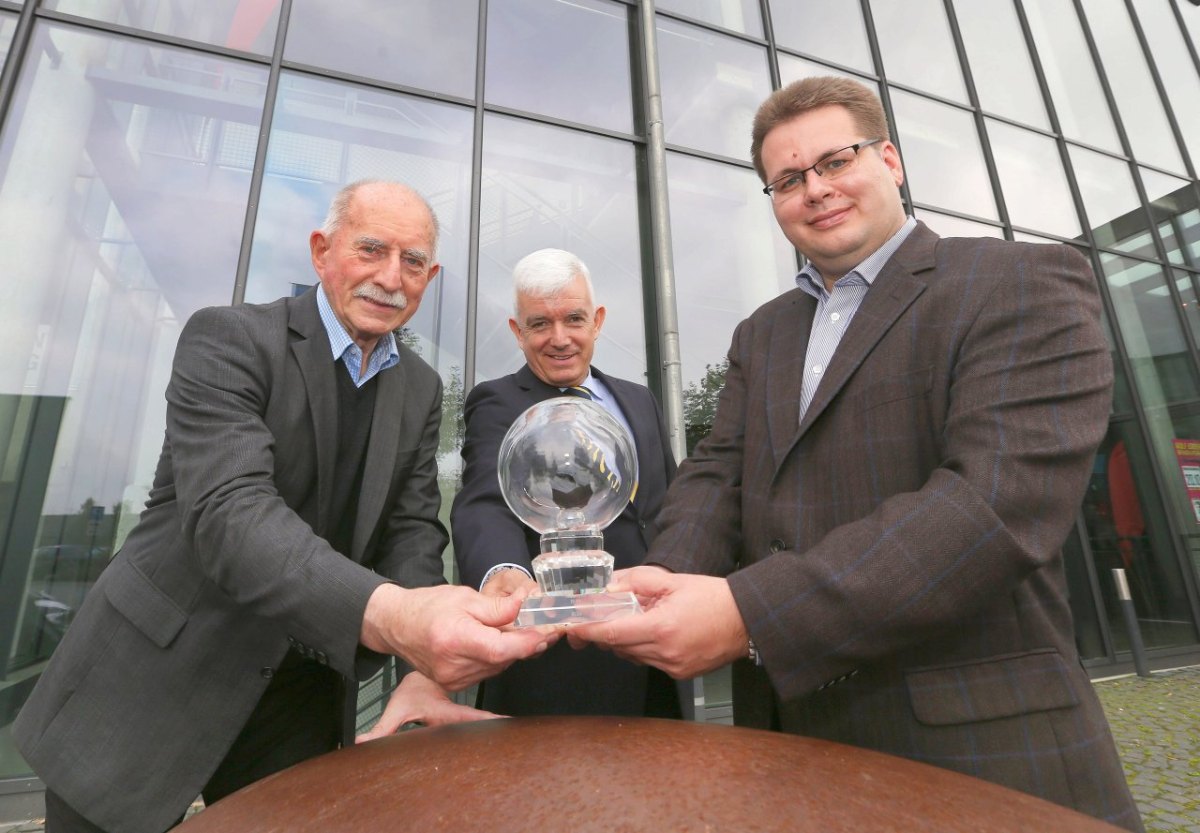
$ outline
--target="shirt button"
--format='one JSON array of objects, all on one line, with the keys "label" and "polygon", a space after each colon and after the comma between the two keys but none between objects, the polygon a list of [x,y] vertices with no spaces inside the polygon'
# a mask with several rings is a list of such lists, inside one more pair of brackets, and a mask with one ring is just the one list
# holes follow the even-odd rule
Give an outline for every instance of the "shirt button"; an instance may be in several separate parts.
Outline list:
[{"label": "shirt button", "polygon": [[834,322],[838,321],[841,318],[840,313],[835,312],[830,315],[830,320]]},{"label": "shirt button", "polygon": [[812,368],[812,374],[819,374],[822,372],[823,368],[821,365],[814,365]]}]

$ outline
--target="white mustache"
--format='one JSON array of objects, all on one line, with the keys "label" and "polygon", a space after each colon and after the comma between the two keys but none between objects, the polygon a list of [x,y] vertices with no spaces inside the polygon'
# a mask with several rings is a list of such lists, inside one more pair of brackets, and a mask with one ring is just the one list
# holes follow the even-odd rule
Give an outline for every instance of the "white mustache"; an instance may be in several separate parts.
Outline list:
[{"label": "white mustache", "polygon": [[407,307],[408,299],[403,290],[399,290],[389,293],[370,283],[364,283],[356,288],[353,292],[353,296],[363,298],[403,310]]}]

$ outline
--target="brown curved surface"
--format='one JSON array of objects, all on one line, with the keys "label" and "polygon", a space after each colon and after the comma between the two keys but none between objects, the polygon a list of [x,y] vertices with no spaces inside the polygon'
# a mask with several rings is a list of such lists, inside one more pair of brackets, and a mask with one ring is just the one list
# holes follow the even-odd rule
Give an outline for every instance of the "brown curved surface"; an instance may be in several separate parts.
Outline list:
[{"label": "brown curved surface", "polygon": [[637,718],[549,717],[489,721],[413,731],[322,756],[260,781],[201,812],[176,829],[185,833],[295,831],[487,831],[491,833],[526,833],[530,831],[585,833],[687,831],[932,831],[984,833],[1049,830],[1059,833],[1103,833],[1117,828],[1059,806],[973,778],[899,758],[824,741],[733,727]]}]

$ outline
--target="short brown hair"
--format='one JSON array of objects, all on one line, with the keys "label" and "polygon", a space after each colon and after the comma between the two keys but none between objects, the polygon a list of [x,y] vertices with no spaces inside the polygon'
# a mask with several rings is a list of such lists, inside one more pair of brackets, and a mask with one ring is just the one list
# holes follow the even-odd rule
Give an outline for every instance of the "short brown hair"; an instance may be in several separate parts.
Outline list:
[{"label": "short brown hair", "polygon": [[754,166],[761,180],[766,183],[766,176],[761,157],[762,145],[767,134],[776,127],[807,112],[828,106],[841,106],[847,110],[865,139],[890,139],[887,121],[881,102],[874,92],[858,81],[836,76],[815,76],[794,82],[773,93],[758,108],[753,123],[751,153]]}]

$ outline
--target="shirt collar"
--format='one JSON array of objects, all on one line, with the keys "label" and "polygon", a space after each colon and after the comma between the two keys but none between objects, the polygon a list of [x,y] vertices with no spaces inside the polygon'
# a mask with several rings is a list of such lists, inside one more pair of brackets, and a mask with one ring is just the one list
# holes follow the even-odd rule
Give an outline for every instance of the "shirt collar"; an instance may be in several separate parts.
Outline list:
[{"label": "shirt collar", "polygon": [[[338,319],[332,308],[322,284],[317,284],[317,303],[320,317],[329,339],[332,357],[335,361],[344,357],[349,350],[356,359],[354,365],[359,365],[362,359],[361,350]],[[400,357],[393,332],[388,332],[380,339],[372,353],[371,365],[392,366]]]},{"label": "shirt collar", "polygon": [[[915,228],[917,220],[910,215],[895,234],[890,237],[884,244],[841,278],[834,285],[841,285],[844,280],[847,284],[861,281],[871,286],[887,263]],[[827,294],[822,276],[813,263],[809,262],[797,275],[795,280],[798,286],[809,294],[814,294],[819,298]]]}]

